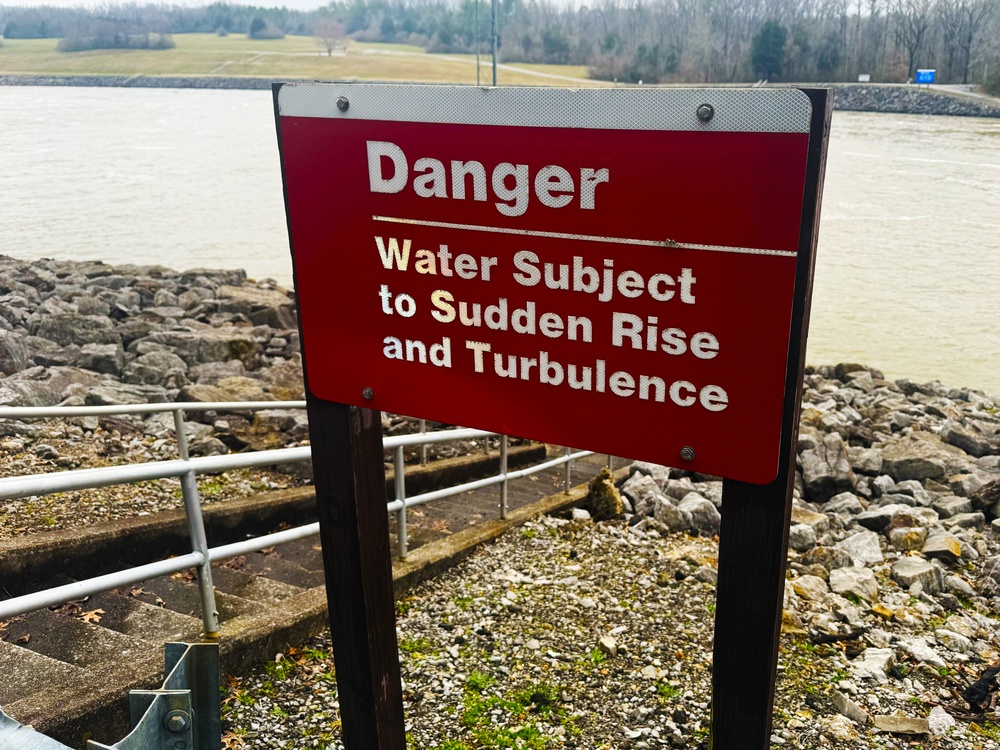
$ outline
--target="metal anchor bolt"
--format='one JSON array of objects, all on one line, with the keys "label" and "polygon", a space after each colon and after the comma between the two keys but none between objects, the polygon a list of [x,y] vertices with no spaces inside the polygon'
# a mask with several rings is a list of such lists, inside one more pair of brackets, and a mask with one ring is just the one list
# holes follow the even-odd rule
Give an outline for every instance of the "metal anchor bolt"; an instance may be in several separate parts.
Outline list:
[{"label": "metal anchor bolt", "polygon": [[350,106],[349,100],[345,97],[342,96],[337,99],[336,104],[337,108],[343,112],[347,112]]},{"label": "metal anchor bolt", "polygon": [[692,461],[695,457],[695,453],[694,449],[690,446],[683,446],[680,451],[680,455],[682,459],[686,461]]},{"label": "metal anchor bolt", "polygon": [[164,726],[168,731],[176,733],[185,731],[190,725],[190,718],[184,711],[173,711],[164,716]]},{"label": "metal anchor bolt", "polygon": [[373,389],[369,387],[365,387],[362,392],[362,395],[365,400],[372,400],[374,397],[374,393]]},{"label": "metal anchor bolt", "polygon": [[713,106],[707,103],[705,103],[698,106],[696,111],[696,115],[699,120],[705,123],[709,122],[714,116],[715,111]]}]

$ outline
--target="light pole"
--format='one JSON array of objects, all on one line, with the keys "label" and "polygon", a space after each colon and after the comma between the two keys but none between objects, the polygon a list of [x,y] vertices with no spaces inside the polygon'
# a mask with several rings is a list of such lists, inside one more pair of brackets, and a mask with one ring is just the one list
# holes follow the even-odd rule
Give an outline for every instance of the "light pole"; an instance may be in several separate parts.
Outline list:
[{"label": "light pole", "polygon": [[497,0],[492,0],[492,82],[494,87],[497,86],[497,66],[498,44],[497,13]]}]

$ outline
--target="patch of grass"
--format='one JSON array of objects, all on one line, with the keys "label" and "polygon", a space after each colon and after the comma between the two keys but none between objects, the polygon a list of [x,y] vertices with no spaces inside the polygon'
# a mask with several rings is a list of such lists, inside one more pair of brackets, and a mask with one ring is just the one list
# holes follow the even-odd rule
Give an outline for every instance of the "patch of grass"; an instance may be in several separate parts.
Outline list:
[{"label": "patch of grass", "polygon": [[222,494],[224,487],[219,481],[204,481],[198,485],[199,493],[203,496],[217,496]]},{"label": "patch of grass", "polygon": [[[473,84],[476,80],[475,56],[428,54],[421,48],[407,45],[348,42],[346,54],[327,56],[312,37],[291,35],[279,40],[252,40],[241,34],[232,34],[222,37],[212,34],[172,34],[176,47],[168,50],[94,50],[71,53],[57,52],[55,39],[5,40],[0,50],[0,73],[70,75],[216,76],[342,80],[346,79],[464,83]],[[578,85],[609,86],[607,82],[590,81],[584,66],[518,65],[502,67],[498,72],[498,82],[507,85],[566,85],[568,79]],[[490,73],[489,60],[483,60],[480,74],[488,79]]]},{"label": "patch of grass", "polygon": [[289,678],[295,672],[296,664],[288,659],[283,658],[265,664],[265,671],[277,681],[283,681]]},{"label": "patch of grass", "polygon": [[474,600],[473,597],[465,596],[461,597],[457,597],[451,601],[462,611],[467,611]]},{"label": "patch of grass", "polygon": [[656,692],[662,702],[667,702],[672,700],[679,696],[681,690],[665,682],[656,682]]},{"label": "patch of grass", "polygon": [[527,528],[522,530],[521,535],[522,537],[532,539],[537,537],[537,530],[533,528]]},{"label": "patch of grass", "polygon": [[481,694],[494,683],[494,679],[490,676],[477,671],[471,673],[466,680],[466,686],[468,689]]},{"label": "patch of grass", "polygon": [[[522,750],[544,750],[549,747],[551,740],[541,729],[542,724],[563,719],[557,705],[557,690],[549,683],[536,683],[518,691],[514,691],[504,696],[488,695],[467,684],[461,716],[461,723],[471,735],[475,743],[472,747],[487,749],[516,748]],[[466,746],[458,743],[455,750]],[[481,686],[483,679],[477,680]]]},{"label": "patch of grass", "polygon": [[430,642],[425,638],[409,638],[402,640],[399,644],[399,649],[403,652],[417,658],[436,653],[436,650]]},{"label": "patch of grass", "polygon": [[589,653],[588,657],[590,662],[596,665],[604,663],[609,659],[608,654],[599,648],[595,648]]},{"label": "patch of grass", "polygon": [[273,705],[270,710],[269,713],[270,716],[281,719],[286,719],[290,718],[290,714],[284,709],[277,705]]}]

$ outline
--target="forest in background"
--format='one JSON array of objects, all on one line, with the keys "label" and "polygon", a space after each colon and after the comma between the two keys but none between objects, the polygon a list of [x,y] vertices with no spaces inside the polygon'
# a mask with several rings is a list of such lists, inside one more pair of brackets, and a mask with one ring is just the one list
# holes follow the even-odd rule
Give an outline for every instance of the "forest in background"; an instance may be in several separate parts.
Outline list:
[{"label": "forest in background", "polygon": [[[593,78],[636,83],[699,83],[857,81],[859,75],[870,75],[872,82],[904,83],[913,79],[917,68],[935,68],[938,83],[979,83],[1000,95],[1000,0],[630,0],[603,0],[577,7],[540,0],[497,0],[499,61],[585,65]],[[67,52],[99,48],[165,48],[173,46],[171,34],[193,33],[242,34],[263,40],[288,34],[314,36],[330,53],[347,39],[416,45],[432,52],[490,54],[492,28],[490,3],[476,0],[336,0],[314,12],[221,3],[195,8],[164,5],[110,5],[94,8],[0,7],[0,30],[6,39],[53,38]]]}]

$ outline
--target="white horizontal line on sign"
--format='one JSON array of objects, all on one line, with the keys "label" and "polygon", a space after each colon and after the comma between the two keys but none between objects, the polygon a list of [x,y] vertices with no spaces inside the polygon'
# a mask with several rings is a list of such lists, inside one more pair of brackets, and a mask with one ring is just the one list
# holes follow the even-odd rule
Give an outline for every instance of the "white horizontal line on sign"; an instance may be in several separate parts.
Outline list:
[{"label": "white horizontal line on sign", "polygon": [[796,257],[798,252],[768,249],[724,246],[679,242],[669,239],[657,240],[589,235],[514,228],[456,223],[373,215],[373,221],[441,228],[559,239],[666,248],[671,248],[767,256]]}]

